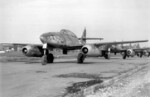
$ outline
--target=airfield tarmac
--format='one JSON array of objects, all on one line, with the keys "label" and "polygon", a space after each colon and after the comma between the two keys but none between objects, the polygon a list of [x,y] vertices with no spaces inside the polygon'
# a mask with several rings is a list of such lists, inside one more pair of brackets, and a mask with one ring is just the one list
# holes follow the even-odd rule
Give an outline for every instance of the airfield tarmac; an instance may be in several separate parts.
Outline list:
[{"label": "airfield tarmac", "polygon": [[[67,56],[55,59],[54,64],[49,64],[42,66],[40,62],[40,58],[28,58],[23,56],[19,57],[13,56],[0,56],[1,78],[1,97],[71,97],[69,96],[76,97],[83,97],[83,95],[89,97],[126,97],[150,97],[150,61],[148,57],[140,58],[134,57],[123,60],[121,56],[112,56],[111,60],[106,60],[103,58],[86,58],[84,64],[76,64],[76,57]],[[95,88],[97,86],[97,90],[90,90]],[[106,85],[101,86],[104,82]],[[120,96],[124,94],[126,96]]]}]

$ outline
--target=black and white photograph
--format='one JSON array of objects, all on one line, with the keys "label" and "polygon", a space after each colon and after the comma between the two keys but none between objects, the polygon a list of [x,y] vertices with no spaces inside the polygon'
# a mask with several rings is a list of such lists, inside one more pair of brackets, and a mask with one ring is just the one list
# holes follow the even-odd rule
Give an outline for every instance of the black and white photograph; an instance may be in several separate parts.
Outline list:
[{"label": "black and white photograph", "polygon": [[150,0],[1,0],[0,3],[0,73],[0,97],[150,97]]}]

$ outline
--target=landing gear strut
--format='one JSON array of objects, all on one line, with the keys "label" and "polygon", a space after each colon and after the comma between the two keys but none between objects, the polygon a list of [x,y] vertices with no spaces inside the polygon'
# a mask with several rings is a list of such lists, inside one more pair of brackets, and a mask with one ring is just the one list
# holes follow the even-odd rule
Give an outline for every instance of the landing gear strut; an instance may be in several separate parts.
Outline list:
[{"label": "landing gear strut", "polygon": [[123,59],[126,59],[127,55],[126,51],[125,53],[124,51],[122,54]]},{"label": "landing gear strut", "polygon": [[85,55],[83,53],[79,53],[77,57],[77,63],[83,63],[84,59],[85,59]]}]

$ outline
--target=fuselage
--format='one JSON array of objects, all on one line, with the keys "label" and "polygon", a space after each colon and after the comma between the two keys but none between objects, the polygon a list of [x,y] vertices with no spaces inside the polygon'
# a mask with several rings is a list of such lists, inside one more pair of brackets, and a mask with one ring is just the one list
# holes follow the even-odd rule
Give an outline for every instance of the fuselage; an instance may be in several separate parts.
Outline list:
[{"label": "fuselage", "polygon": [[123,51],[123,49],[121,46],[117,46],[113,45],[109,48],[111,48],[111,52],[114,53],[120,53],[122,49]]},{"label": "fuselage", "polygon": [[43,33],[40,37],[40,39],[43,44],[46,43],[51,46],[51,47],[60,48],[71,46],[75,46],[80,44],[80,43],[76,35],[72,32],[68,30],[63,29],[59,32],[53,32]]}]

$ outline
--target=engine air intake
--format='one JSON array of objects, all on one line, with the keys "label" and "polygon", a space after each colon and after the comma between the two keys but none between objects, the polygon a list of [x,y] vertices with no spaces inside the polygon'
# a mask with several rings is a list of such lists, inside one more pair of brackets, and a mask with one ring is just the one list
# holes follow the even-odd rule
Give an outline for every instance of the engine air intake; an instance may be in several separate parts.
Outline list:
[{"label": "engine air intake", "polygon": [[88,48],[86,47],[85,46],[82,50],[83,53],[86,54],[88,53]]},{"label": "engine air intake", "polygon": [[22,51],[24,54],[27,54],[28,50],[27,52],[27,48],[23,48]]}]

